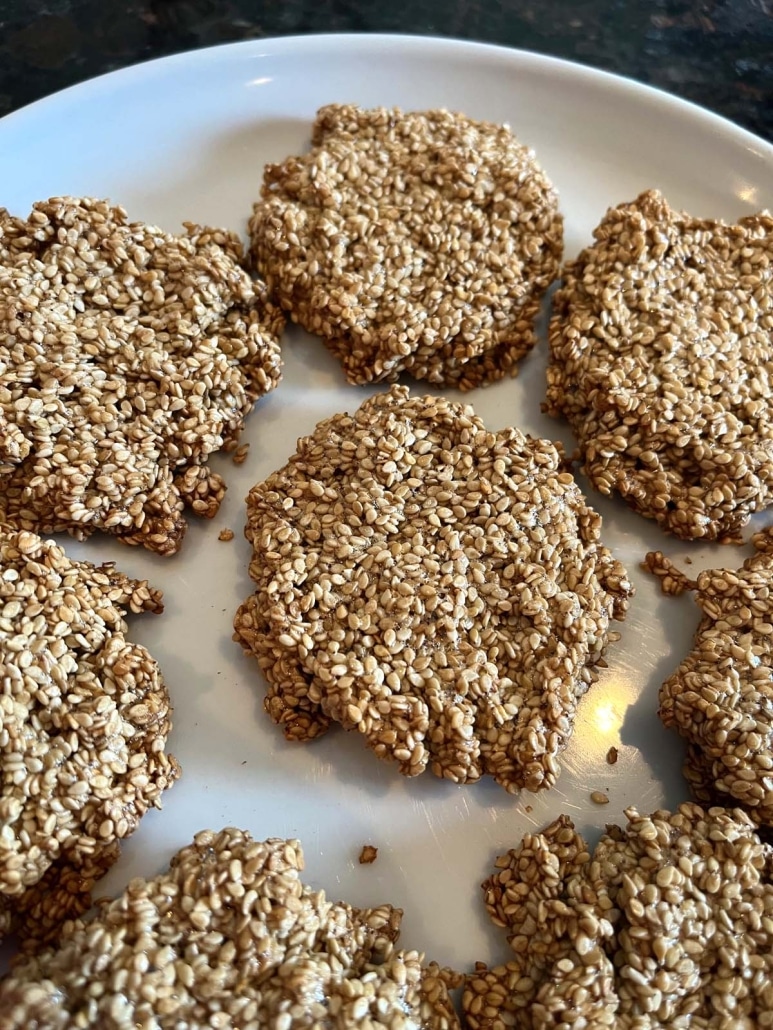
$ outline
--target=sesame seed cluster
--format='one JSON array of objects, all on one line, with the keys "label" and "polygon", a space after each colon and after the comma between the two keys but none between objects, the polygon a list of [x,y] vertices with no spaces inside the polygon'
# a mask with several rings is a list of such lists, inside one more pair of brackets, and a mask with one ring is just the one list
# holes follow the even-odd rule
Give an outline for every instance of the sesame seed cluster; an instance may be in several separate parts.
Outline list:
[{"label": "sesame seed cluster", "polygon": [[89,890],[119,856],[117,842],[131,834],[148,807],[159,807],[161,795],[179,776],[179,765],[164,749],[171,727],[169,698],[157,664],[145,648],[128,640],[125,612],[162,611],[160,593],[107,567],[69,560],[60,547],[27,531],[14,532],[3,527],[0,531],[0,662],[3,688],[0,697],[0,936],[13,930],[34,943],[56,935],[62,922],[90,907]]},{"label": "sesame seed cluster", "polygon": [[666,727],[674,727],[689,744],[685,773],[696,797],[703,802],[743,806],[756,823],[773,827],[773,709],[771,705],[771,671],[773,667],[773,555],[764,549],[768,542],[761,538],[758,551],[744,562],[740,569],[709,569],[691,581],[658,551],[648,554],[644,564],[660,576],[663,591],[674,595],[691,589],[701,614],[692,649],[660,689],[660,717]]},{"label": "sesame seed cluster", "polygon": [[458,1030],[459,1024],[447,992],[459,979],[434,965],[425,965],[420,953],[395,949],[402,913],[388,905],[364,910],[331,901],[302,882],[303,856],[298,842],[273,839],[258,843],[241,830],[225,829],[220,832],[204,831],[173,857],[169,870],[152,879],[132,881],[120,897],[101,904],[92,920],[71,922],[59,946],[20,961],[0,986],[0,1010],[5,1030],[29,1030],[30,1026],[62,1030],[85,1026],[118,1030],[192,1028],[256,1030],[378,1028],[389,1030]]},{"label": "sesame seed cluster", "polygon": [[321,336],[353,384],[396,379],[403,370],[418,378],[468,389],[512,375],[517,362],[536,344],[534,323],[542,296],[558,273],[562,250],[563,228],[557,194],[529,149],[517,141],[508,127],[474,120],[444,110],[410,113],[388,108],[366,109],[339,103],[321,108],[314,123],[311,152],[266,167],[261,197],[249,222],[254,263],[291,317],[311,333]]},{"label": "sesame seed cluster", "polygon": [[216,513],[226,489],[222,478],[207,467],[208,456],[235,441],[255,400],[278,384],[281,367],[278,339],[284,321],[280,311],[270,302],[264,285],[251,279],[241,265],[242,247],[234,233],[187,224],[181,237],[128,219],[124,210],[99,200],[62,197],[35,204],[26,222],[0,208],[0,519],[22,528],[45,533],[66,531],[81,539],[98,529],[165,555],[178,551],[185,529],[184,506],[208,518]]},{"label": "sesame seed cluster", "polygon": [[470,407],[439,398],[411,396],[406,387],[397,386],[364,402],[354,415],[340,414],[321,422],[285,466],[249,492],[247,535],[254,549],[249,571],[257,587],[235,615],[235,637],[258,661],[269,685],[265,709],[291,740],[308,740],[327,730],[331,720],[361,733],[378,757],[394,759],[403,775],[418,775],[429,765],[434,773],[462,784],[487,773],[509,791],[552,787],[560,770],[557,759],[572,731],[578,701],[594,680],[615,619],[623,620],[632,590],[624,568],[599,541],[600,517],[587,505],[556,446],[513,429],[490,433]]},{"label": "sesame seed cluster", "polygon": [[610,209],[594,233],[595,242],[564,268],[562,285],[554,297],[546,410],[569,420],[576,436],[586,474],[594,486],[607,495],[616,490],[630,506],[680,538],[735,538],[752,514],[769,504],[773,495],[773,375],[770,356],[773,327],[773,217],[765,213],[742,218],[736,225],[690,217],[671,209],[658,191],[643,192],[634,202]]},{"label": "sesame seed cluster", "polygon": [[672,814],[661,810],[647,817],[629,808],[626,828],[610,827],[592,852],[567,816],[561,816],[542,833],[527,835],[519,846],[497,859],[495,872],[484,884],[486,907],[495,925],[505,928],[514,958],[493,970],[482,964],[466,979],[463,1008],[469,1030],[547,1030],[551,1028],[611,1027],[615,1030],[736,1030],[773,1027],[773,959],[770,942],[773,925],[773,848],[761,842],[750,819],[742,811],[685,804]]}]

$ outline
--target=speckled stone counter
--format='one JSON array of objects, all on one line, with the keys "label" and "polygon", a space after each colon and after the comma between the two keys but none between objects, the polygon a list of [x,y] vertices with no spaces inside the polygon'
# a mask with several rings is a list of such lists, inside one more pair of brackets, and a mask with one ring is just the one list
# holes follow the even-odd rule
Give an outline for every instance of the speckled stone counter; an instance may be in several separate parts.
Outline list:
[{"label": "speckled stone counter", "polygon": [[690,99],[773,141],[773,0],[719,0],[715,2],[665,0],[390,0],[171,0],[0,0],[0,115],[84,79],[141,61],[188,49],[265,36],[327,32],[395,32],[451,36],[497,43],[570,59],[628,76]]}]

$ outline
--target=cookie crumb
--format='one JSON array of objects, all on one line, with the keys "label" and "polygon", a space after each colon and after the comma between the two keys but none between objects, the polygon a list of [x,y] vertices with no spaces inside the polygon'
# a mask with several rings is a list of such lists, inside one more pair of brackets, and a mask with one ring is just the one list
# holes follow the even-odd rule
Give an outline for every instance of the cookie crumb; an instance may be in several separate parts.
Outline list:
[{"label": "cookie crumb", "polygon": [[614,765],[617,763],[619,754],[618,749],[613,746],[609,748],[606,756],[606,760],[609,765]]},{"label": "cookie crumb", "polygon": [[233,540],[235,535],[233,530],[229,528],[224,528],[219,532],[218,538],[220,541],[229,542]]},{"label": "cookie crumb", "polygon": [[533,808],[531,805],[527,805],[526,804],[525,809],[526,814],[530,814],[533,812]]},{"label": "cookie crumb", "polygon": [[609,799],[608,795],[600,791],[593,791],[590,796],[593,803],[599,805],[605,805],[609,803]]},{"label": "cookie crumb", "polygon": [[243,464],[246,460],[249,449],[249,442],[238,446],[235,450],[231,459],[234,464],[239,465]]},{"label": "cookie crumb", "polygon": [[660,551],[653,551],[646,554],[641,566],[644,570],[659,578],[662,593],[668,596],[678,596],[683,593],[692,591],[697,588],[697,582],[690,579],[666,556]]},{"label": "cookie crumb", "polygon": [[369,844],[364,844],[359,856],[359,863],[369,865],[374,863],[378,856],[378,848]]}]

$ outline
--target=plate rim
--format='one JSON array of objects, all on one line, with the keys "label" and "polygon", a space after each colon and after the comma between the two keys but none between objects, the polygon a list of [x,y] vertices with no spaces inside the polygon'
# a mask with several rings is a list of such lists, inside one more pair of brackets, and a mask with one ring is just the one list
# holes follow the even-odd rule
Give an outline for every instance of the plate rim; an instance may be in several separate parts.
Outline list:
[{"label": "plate rim", "polygon": [[[267,57],[293,62],[302,56],[312,59],[316,56],[346,60],[347,55],[356,56],[383,54],[387,60],[405,58],[416,61],[426,54],[431,54],[436,69],[441,70],[445,57],[462,62],[471,71],[484,66],[503,76],[512,75],[516,82],[521,75],[527,83],[531,75],[555,79],[557,88],[567,89],[576,84],[593,91],[606,89],[622,103],[640,105],[640,110],[667,115],[673,128],[681,121],[693,125],[702,133],[716,136],[729,147],[749,150],[761,160],[761,168],[773,170],[773,146],[727,119],[664,91],[610,72],[606,72],[572,61],[494,44],[423,35],[344,33],[327,33],[301,36],[279,36],[197,48],[140,62],[90,78],[33,102],[0,119],[0,142],[8,129],[26,134],[52,123],[60,112],[66,112],[76,105],[105,104],[111,107],[114,100],[109,91],[127,91],[134,84],[141,88],[151,87],[157,81],[173,81],[178,74],[188,75],[191,69],[214,72],[221,67],[225,76],[230,76],[233,68]],[[164,652],[154,642],[149,649],[160,663],[176,710],[169,747],[183,759],[184,773],[176,792],[163,798],[165,812],[149,812],[150,820],[140,822],[135,834],[124,842],[122,860],[111,870],[107,893],[118,896],[135,875],[151,878],[158,853],[163,853],[163,868],[178,848],[168,846],[171,835],[180,840],[179,848],[188,844],[188,825],[189,784],[200,784],[209,773],[208,763],[185,762],[183,738],[186,722],[183,710],[188,709],[188,721],[193,719],[183,664],[175,666],[164,657]],[[438,855],[447,855],[451,846],[441,834],[447,833],[449,842],[455,839],[456,825],[465,824],[481,836],[490,860],[476,869],[475,880],[465,876],[466,900],[463,907],[462,939],[480,936],[478,923],[485,924],[484,934],[487,940],[497,940],[499,947],[504,947],[504,937],[486,919],[476,884],[484,872],[490,871],[494,855],[505,851],[509,845],[495,845],[492,836],[500,829],[484,815],[490,795],[481,789],[471,799],[472,812],[481,812],[478,818],[466,810],[454,823],[449,819],[450,831],[445,829],[446,812],[450,810],[451,790],[436,800],[432,788],[439,785],[421,783],[421,801],[433,815],[437,812],[437,823],[424,823],[425,815],[421,814],[421,826],[434,834],[436,825],[441,833],[440,842],[436,838]],[[309,882],[323,888],[330,897],[342,895],[354,903],[359,895],[354,889],[359,866],[343,864],[340,871],[346,886],[332,874],[331,850],[323,859],[314,830],[318,820],[305,814],[299,816],[294,831],[286,835],[302,838],[307,861],[314,870]],[[545,799],[560,805],[560,811],[567,812],[582,826],[590,820],[587,797],[582,792],[581,782],[595,784],[605,766],[601,764],[589,774],[585,761],[581,759],[578,774],[563,757],[561,762],[564,781],[557,790],[540,792]],[[171,603],[172,613],[182,595],[182,587],[175,579],[175,569],[142,549],[123,549],[118,565],[144,579],[142,558],[147,558],[153,565],[153,582],[161,586]],[[195,824],[198,830],[206,823],[215,828],[231,825],[243,825],[256,840],[265,839],[267,823],[261,824],[259,815],[234,817],[232,810],[226,818],[213,802],[214,792],[206,801],[201,797]],[[496,800],[493,804],[503,822],[514,814],[517,819],[514,840],[547,824],[547,819],[534,823],[529,817],[530,799],[526,791],[514,800],[496,787]],[[629,615],[628,621],[619,627],[626,642],[615,653],[616,668],[623,678],[622,698],[626,698],[625,687],[631,666],[640,661],[641,653],[637,639],[638,621]],[[391,867],[377,869],[377,887],[369,882],[367,889],[377,902],[382,895],[401,905],[407,891]],[[261,673],[251,665],[251,675],[243,681],[250,698],[249,719],[245,711],[243,718],[251,725],[253,746],[263,739],[252,732],[252,723],[263,719],[260,708],[265,686]],[[642,766],[637,758],[636,775],[660,781],[661,801],[657,807],[675,808],[661,796],[664,789],[672,791],[675,781],[662,777],[662,770],[652,764],[645,754]],[[430,928],[422,927],[425,940],[436,940],[427,950],[431,955],[440,957],[439,935],[447,933],[449,925],[445,916],[436,919]],[[411,929],[404,934],[406,944],[415,940],[421,917],[428,908],[412,897],[406,912]],[[173,642],[176,660],[185,659],[185,637],[179,644],[173,622],[164,622],[163,631]],[[650,676],[644,688],[633,696],[636,704],[646,695],[653,718],[656,677]],[[71,546],[75,543],[59,533],[56,540],[64,542],[73,559],[99,560],[99,551],[86,555]],[[207,541],[206,546],[214,554],[217,547],[214,524],[196,520]],[[102,550],[102,560],[110,561],[113,555],[112,545],[118,543],[99,533],[99,545]],[[317,781],[300,775],[292,782],[300,796]],[[380,806],[367,789],[361,796],[362,808],[367,812]],[[582,491],[593,508],[600,513],[600,497],[583,486]],[[456,880],[441,871],[439,878],[449,898]],[[403,787],[395,770],[384,764],[390,791],[395,783]],[[491,960],[495,952],[475,946],[473,957]],[[237,497],[241,522],[244,518],[244,501],[230,482],[231,498]],[[234,662],[241,659],[237,646],[234,657],[225,666],[218,658],[218,667],[226,674]],[[387,824],[384,830],[388,850],[392,851],[395,833]],[[687,800],[687,785],[681,775],[678,782],[680,801]],[[599,810],[594,813],[594,831],[602,832],[604,821]],[[363,753],[361,770],[366,781],[365,768],[375,763],[375,758]],[[274,783],[270,780],[259,787],[261,795],[271,797]],[[149,845],[151,859],[143,856],[141,873],[136,866],[137,857]],[[347,846],[357,839],[360,830],[349,825]],[[680,756],[681,744],[672,737],[668,751]],[[144,630],[133,638],[142,643],[156,638]],[[230,766],[223,766],[217,773],[230,780],[233,774]],[[636,524],[643,530],[636,538],[640,544],[645,538],[646,528],[643,519]],[[651,810],[656,806],[630,799],[629,803],[638,805],[640,809]],[[246,565],[239,563],[240,582],[247,582]],[[660,726],[656,746],[661,747],[667,732]],[[179,556],[187,561],[194,559],[194,555],[184,547]],[[224,698],[233,699],[233,683],[230,679]],[[474,950],[464,943],[467,956],[464,969],[471,964],[470,954]],[[626,555],[620,543],[616,543],[613,550],[622,558]],[[613,549],[606,515],[606,545]],[[348,790],[346,763],[341,762],[344,771],[341,776]],[[238,81],[227,78],[228,88],[238,88]],[[213,774],[209,782],[215,791],[219,780]],[[627,774],[619,781],[627,792]],[[176,569],[184,574],[190,566],[186,564]],[[513,424],[527,427],[515,415]],[[98,889],[104,893],[107,885],[103,879]],[[326,805],[329,794],[318,795]],[[402,866],[398,857],[396,869],[402,874]],[[201,709],[200,719],[208,713],[206,707]],[[234,750],[243,743],[234,738]],[[313,93],[310,89],[309,105],[313,105]],[[565,791],[571,771],[570,791]],[[242,790],[244,781],[234,776]],[[491,426],[492,422],[480,411],[481,416]],[[276,734],[276,727],[269,727],[269,733]],[[473,910],[475,914],[475,925],[470,921]],[[281,759],[276,766],[281,770],[284,764]],[[423,843],[421,850],[431,854]],[[349,853],[339,849],[338,856]],[[180,797],[181,788],[185,790],[185,797]],[[257,412],[252,418],[261,419]],[[478,404],[471,397],[469,403]],[[282,816],[277,810],[276,820]],[[623,702],[623,713],[628,709]],[[406,794],[405,807],[409,808]],[[199,632],[192,627],[189,632]],[[552,433],[548,438],[557,439]]]},{"label": "plate rim", "polygon": [[686,116],[703,129],[720,134],[728,140],[749,150],[757,157],[773,163],[773,143],[739,125],[730,119],[699,104],[630,77],[565,58],[500,44],[418,33],[317,33],[271,36],[192,48],[132,63],[124,67],[96,75],[35,100],[0,118],[0,134],[11,125],[20,127],[25,120],[55,112],[57,107],[97,94],[107,82],[121,86],[153,76],[171,66],[205,64],[244,55],[258,57],[294,56],[314,50],[361,52],[369,48],[414,53],[429,47],[436,52],[494,60],[527,70],[553,70],[556,75],[594,85],[603,84],[632,99],[673,114]]}]

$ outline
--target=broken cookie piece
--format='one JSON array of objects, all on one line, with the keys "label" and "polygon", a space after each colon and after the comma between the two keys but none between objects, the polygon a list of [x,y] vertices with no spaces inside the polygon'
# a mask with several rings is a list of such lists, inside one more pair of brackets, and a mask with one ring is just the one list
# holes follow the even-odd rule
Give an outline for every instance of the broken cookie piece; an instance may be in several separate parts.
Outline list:
[{"label": "broken cookie piece", "polygon": [[519,846],[497,860],[495,873],[483,884],[487,910],[496,925],[505,928],[514,956],[507,964],[491,969],[481,963],[467,979],[462,1003],[469,1030],[547,1030],[584,1027],[623,1030],[700,1027],[715,1030],[746,1030],[773,1026],[773,848],[762,842],[744,811],[683,804],[675,813],[659,811],[647,817],[629,808],[626,827],[609,826],[595,850],[589,848],[566,815],[559,818],[542,833],[527,835]]},{"label": "broken cookie piece", "polygon": [[165,555],[178,551],[186,526],[184,506],[205,517],[215,516],[225,491],[224,482],[205,465],[211,454],[237,439],[254,402],[278,383],[281,369],[278,339],[284,321],[261,282],[253,282],[243,267],[241,245],[234,233],[187,224],[179,237],[128,219],[124,210],[100,200],[64,197],[36,203],[26,222],[0,208],[0,518],[18,527],[44,533],[66,531],[81,539],[98,529]]},{"label": "broken cookie piece", "polygon": [[403,775],[419,775],[429,766],[435,774],[463,784],[488,774],[509,791],[552,787],[559,773],[558,757],[572,733],[578,703],[594,680],[615,620],[623,620],[632,588],[623,567],[600,542],[601,519],[586,503],[557,446],[510,429],[491,433],[468,406],[433,397],[411,396],[403,386],[366,400],[354,415],[340,414],[321,422],[286,465],[249,492],[246,534],[254,549],[249,571],[256,589],[235,615],[235,639],[259,662],[269,684],[265,710],[291,740],[308,740],[327,730],[331,720],[360,733],[379,757],[394,760]]},{"label": "broken cookie piece", "polygon": [[761,549],[746,560],[740,569],[707,569],[691,581],[659,552],[652,552],[645,558],[645,567],[659,575],[664,592],[677,593],[690,589],[702,614],[690,652],[660,688],[660,716],[665,726],[675,728],[689,745],[685,774],[700,801],[744,806],[756,823],[773,827],[773,579],[773,554],[766,551],[767,541],[759,536],[755,541]]},{"label": "broken cookie piece", "polygon": [[634,202],[610,209],[594,232],[595,242],[564,268],[563,285],[554,295],[546,409],[568,420],[577,438],[583,467],[593,485],[606,495],[617,491],[630,506],[680,538],[734,539],[753,513],[766,507],[773,497],[773,394],[770,383],[771,334],[773,330],[773,217],[766,213],[744,217],[736,224],[697,218],[673,210],[657,191],[644,192]]},{"label": "broken cookie piece", "polygon": [[331,104],[317,112],[310,152],[266,167],[261,198],[255,205],[250,227],[254,263],[293,320],[322,339],[341,362],[349,382],[395,381],[403,370],[418,378],[468,389],[508,376],[536,341],[534,323],[542,296],[558,273],[562,251],[562,224],[556,192],[539,166],[532,151],[517,140],[509,128],[441,110],[409,113],[396,109],[363,110],[355,105]]},{"label": "broken cookie piece", "polygon": [[116,900],[102,903],[92,919],[71,921],[59,948],[47,948],[32,958],[19,960],[0,986],[0,1006],[5,1030],[68,1030],[72,1026],[185,1028],[192,1030],[218,1028],[302,1030],[322,1026],[334,1029],[420,1027],[430,1030],[460,1030],[448,996],[448,984],[454,985],[454,976],[424,961],[420,953],[395,949],[402,913],[388,904],[366,910],[331,901],[302,882],[303,857],[298,842],[273,839],[258,843],[241,830],[225,829],[220,832],[204,831],[173,857],[169,870],[150,880],[134,879]]},{"label": "broken cookie piece", "polygon": [[0,936],[15,930],[29,943],[56,938],[63,921],[89,908],[91,887],[118,858],[118,842],[131,834],[149,807],[160,807],[161,794],[179,777],[179,765],[164,749],[171,727],[169,698],[157,664],[145,648],[127,639],[126,611],[162,611],[160,593],[106,566],[70,560],[59,546],[26,531],[15,532],[0,528],[0,662],[4,687],[0,699],[0,771],[3,775],[0,802]]}]

